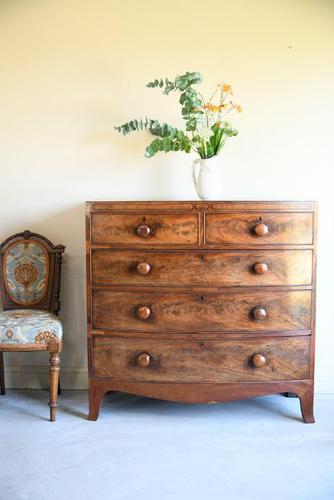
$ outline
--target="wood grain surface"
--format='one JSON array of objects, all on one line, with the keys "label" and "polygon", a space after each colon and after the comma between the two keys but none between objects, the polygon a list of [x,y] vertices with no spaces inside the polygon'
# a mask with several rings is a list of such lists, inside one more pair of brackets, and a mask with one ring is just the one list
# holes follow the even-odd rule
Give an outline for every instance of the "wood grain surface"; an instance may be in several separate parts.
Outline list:
[{"label": "wood grain surface", "polygon": [[[197,244],[199,239],[198,216],[196,213],[153,214],[148,211],[141,213],[117,214],[113,213],[97,212],[92,214],[91,229],[91,234],[92,242],[97,243],[114,243],[144,245],[150,244],[150,245],[166,243],[173,244]],[[144,225],[148,226],[150,230],[148,237],[142,237],[138,234],[137,229]]]},{"label": "wood grain surface", "polygon": [[[230,244],[245,243],[254,245],[271,244],[312,244],[313,240],[313,213],[255,213],[241,212],[236,214],[224,213],[210,213],[205,215],[205,239],[206,243],[219,243]],[[256,233],[256,226],[263,224],[268,228],[268,232],[262,236]]]},{"label": "wood grain surface", "polygon": [[[94,372],[97,377],[110,377],[127,380],[169,382],[251,382],[283,380],[300,380],[309,378],[309,364],[304,361],[308,359],[310,348],[310,337],[265,339],[249,339],[242,341],[202,340],[186,340],[174,341],[154,339],[124,339],[107,336],[102,337],[97,336],[94,343]],[[260,354],[266,358],[266,364],[259,368],[253,367],[252,358],[255,354]],[[148,363],[138,364],[138,358],[147,356],[151,357]]]},{"label": "wood grain surface", "polygon": [[[94,289],[92,298],[93,316],[93,329],[109,329],[118,331],[149,332],[177,332],[234,331],[238,332],[247,331],[254,331],[269,332],[275,330],[306,330],[310,328],[311,314],[311,294],[310,290],[278,291],[244,291],[228,293],[208,293],[204,294],[190,293],[157,293],[125,292],[108,289]],[[253,315],[253,309],[260,306],[266,310],[266,317],[258,322]],[[144,306],[150,308],[150,314],[145,321],[137,317],[137,310]]]},{"label": "wood grain surface", "polygon": [[264,201],[247,200],[239,201],[201,201],[197,200],[195,201],[86,201],[86,209],[89,214],[95,211],[141,211],[145,210],[152,211],[164,211],[168,210],[179,211],[213,211],[215,212],[220,211],[224,212],[235,211],[246,211],[250,212],[259,211],[301,212],[314,212],[318,204],[314,201],[281,201],[277,200],[273,201],[268,200]]},{"label": "wood grain surface", "polygon": [[[179,285],[249,286],[311,285],[312,281],[312,250],[214,251],[150,251],[136,250],[128,251],[104,249],[94,249],[91,256],[92,276],[92,283],[97,284],[126,285],[148,285],[152,286]],[[261,273],[260,263],[267,265],[266,272]]]}]

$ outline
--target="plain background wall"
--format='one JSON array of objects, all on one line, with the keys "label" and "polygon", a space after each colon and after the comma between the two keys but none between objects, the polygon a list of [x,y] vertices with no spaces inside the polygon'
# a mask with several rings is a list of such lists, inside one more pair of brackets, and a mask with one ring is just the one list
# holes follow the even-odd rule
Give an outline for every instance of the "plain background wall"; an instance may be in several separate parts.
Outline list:
[{"label": "plain background wall", "polygon": [[[315,199],[320,201],[318,290],[317,391],[334,392],[333,268],[334,230],[333,177],[334,47],[334,2],[330,0],[210,0],[206,2],[171,0],[162,4],[152,0],[0,0],[0,239],[26,228],[43,233],[55,243],[64,243],[67,248],[64,260],[61,316],[65,329],[65,348],[62,358],[62,378],[64,387],[83,388],[86,384],[84,201],[98,199],[195,199],[190,177],[191,156],[179,154],[161,155],[149,160],[144,158],[144,149],[150,137],[144,135],[122,136],[113,131],[113,126],[139,116],[155,117],[180,125],[177,95],[165,97],[158,90],[146,89],[145,84],[154,77],[174,76],[187,70],[202,72],[206,80],[201,90],[208,96],[216,83],[224,81],[233,85],[236,100],[244,107],[244,113],[231,118],[240,135],[230,141],[220,159],[224,189],[221,199]],[[8,384],[17,387],[46,385],[47,357],[45,353],[6,355]]]}]

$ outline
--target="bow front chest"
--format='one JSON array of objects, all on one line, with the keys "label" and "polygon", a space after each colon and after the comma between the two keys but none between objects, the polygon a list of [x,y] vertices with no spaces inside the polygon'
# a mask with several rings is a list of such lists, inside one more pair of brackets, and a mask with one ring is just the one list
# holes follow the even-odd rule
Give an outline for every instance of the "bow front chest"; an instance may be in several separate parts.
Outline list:
[{"label": "bow front chest", "polygon": [[97,420],[102,396],[109,391],[119,391],[173,401],[200,403],[227,401],[274,393],[293,393],[299,396],[304,422],[313,422],[314,333],[315,317],[316,203],[310,202],[98,202],[87,202],[87,303],[89,371],[89,419]]}]

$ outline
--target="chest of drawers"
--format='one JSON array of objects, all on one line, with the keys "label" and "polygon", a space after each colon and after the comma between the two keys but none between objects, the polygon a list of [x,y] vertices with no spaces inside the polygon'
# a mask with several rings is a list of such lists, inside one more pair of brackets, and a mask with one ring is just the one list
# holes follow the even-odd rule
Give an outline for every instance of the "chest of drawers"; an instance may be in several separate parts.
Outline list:
[{"label": "chest of drawers", "polygon": [[119,391],[167,400],[194,403],[220,402],[276,393],[294,393],[299,397],[304,422],[314,422],[313,409],[316,246],[316,203],[310,202],[97,202],[86,203],[88,356],[89,360],[89,420],[97,420],[102,396],[109,391]]}]

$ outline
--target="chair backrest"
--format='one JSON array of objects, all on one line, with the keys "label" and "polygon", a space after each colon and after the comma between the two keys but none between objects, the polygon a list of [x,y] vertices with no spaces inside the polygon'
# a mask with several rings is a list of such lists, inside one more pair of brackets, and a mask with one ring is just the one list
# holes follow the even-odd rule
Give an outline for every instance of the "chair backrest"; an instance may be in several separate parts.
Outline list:
[{"label": "chair backrest", "polygon": [[54,245],[42,235],[27,230],[22,233],[18,233],[6,239],[0,246],[0,288],[3,308],[6,310],[27,308],[47,310],[57,315],[60,308],[60,279],[62,254],[66,248],[62,245]]}]

